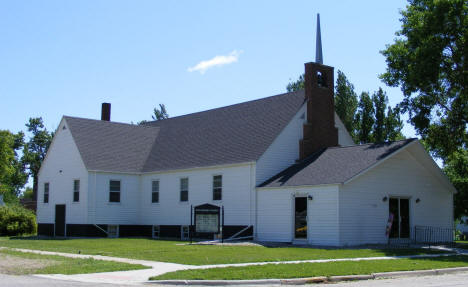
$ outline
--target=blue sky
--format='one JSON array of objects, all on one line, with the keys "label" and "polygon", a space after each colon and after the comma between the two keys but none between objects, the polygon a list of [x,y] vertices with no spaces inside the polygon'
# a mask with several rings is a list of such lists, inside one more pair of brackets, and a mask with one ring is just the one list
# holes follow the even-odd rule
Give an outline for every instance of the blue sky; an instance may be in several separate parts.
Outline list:
[{"label": "blue sky", "polygon": [[[385,60],[378,52],[392,42],[399,27],[399,10],[405,7],[406,1],[141,1],[2,1],[0,3],[0,95],[2,106],[0,115],[1,129],[8,129],[14,132],[25,129],[24,125],[30,116],[42,116],[48,129],[55,129],[63,115],[67,115],[99,119],[101,102],[112,102],[112,120],[126,123],[150,119],[153,107],[164,102],[170,115],[175,116],[223,106],[283,93],[288,82],[303,73],[304,62],[314,61],[316,13],[321,13],[321,23],[324,63],[343,71],[355,86],[357,92],[377,90],[380,85],[385,89],[393,106],[403,98],[400,89],[386,87],[377,77],[385,71]],[[214,62],[227,64],[202,70],[207,64],[200,63],[214,58]],[[414,136],[414,130],[407,123],[404,132],[406,136]]]}]

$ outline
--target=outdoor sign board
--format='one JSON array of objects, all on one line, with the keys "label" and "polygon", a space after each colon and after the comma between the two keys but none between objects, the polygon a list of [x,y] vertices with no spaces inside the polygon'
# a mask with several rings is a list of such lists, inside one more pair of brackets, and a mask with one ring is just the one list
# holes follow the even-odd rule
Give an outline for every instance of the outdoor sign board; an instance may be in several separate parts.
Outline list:
[{"label": "outdoor sign board", "polygon": [[200,233],[220,233],[220,207],[214,205],[208,204],[204,204],[195,207],[194,210],[195,232]]}]

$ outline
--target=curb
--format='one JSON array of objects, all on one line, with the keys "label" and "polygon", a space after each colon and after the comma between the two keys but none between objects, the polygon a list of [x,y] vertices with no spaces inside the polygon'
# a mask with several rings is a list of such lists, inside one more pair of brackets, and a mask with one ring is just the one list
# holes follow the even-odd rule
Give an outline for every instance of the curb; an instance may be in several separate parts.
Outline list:
[{"label": "curb", "polygon": [[288,279],[270,279],[248,280],[155,280],[144,282],[150,284],[173,285],[192,285],[215,286],[224,285],[222,286],[235,285],[302,285],[314,283],[326,283],[333,282],[367,280],[389,278],[423,276],[449,274],[460,272],[468,272],[468,267],[454,267],[456,268],[435,269],[429,270],[407,271],[373,273],[370,275],[356,275],[334,276],[327,277],[323,276],[306,278]]}]

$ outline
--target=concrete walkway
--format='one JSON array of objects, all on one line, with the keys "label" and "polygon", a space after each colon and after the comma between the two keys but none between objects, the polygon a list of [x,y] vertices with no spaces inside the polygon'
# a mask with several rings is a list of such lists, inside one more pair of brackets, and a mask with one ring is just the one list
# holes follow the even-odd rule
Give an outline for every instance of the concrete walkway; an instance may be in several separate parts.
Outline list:
[{"label": "concrete walkway", "polygon": [[0,249],[6,249],[15,251],[45,255],[61,256],[70,258],[87,259],[91,258],[97,260],[111,261],[132,264],[138,264],[150,267],[151,268],[146,269],[126,271],[106,272],[84,274],[66,275],[60,274],[34,275],[41,277],[52,278],[66,280],[73,280],[82,282],[131,284],[139,284],[148,280],[149,277],[163,274],[169,272],[191,268],[194,266],[171,263],[133,259],[96,255],[88,255],[46,251],[26,249],[0,247]]},{"label": "concrete walkway", "polygon": [[[171,263],[132,259],[106,256],[96,255],[88,255],[57,252],[35,250],[15,248],[0,247],[0,249],[7,249],[16,251],[46,255],[53,255],[74,258],[86,259],[91,258],[98,260],[112,261],[133,264],[139,264],[150,267],[149,269],[126,271],[108,272],[84,274],[68,275],[57,274],[47,275],[35,275],[42,277],[85,282],[121,284],[140,284],[146,282],[149,277],[180,270],[218,268],[251,266],[255,265],[278,264],[317,263],[347,261],[388,260],[403,259],[429,258],[447,256],[451,256],[455,253],[432,254],[422,255],[396,256],[368,257],[356,258],[321,259],[311,260],[282,261],[270,262],[261,262],[245,263],[227,264],[205,265],[187,265]],[[454,251],[458,254],[468,255],[468,250],[454,250],[446,251]]]}]

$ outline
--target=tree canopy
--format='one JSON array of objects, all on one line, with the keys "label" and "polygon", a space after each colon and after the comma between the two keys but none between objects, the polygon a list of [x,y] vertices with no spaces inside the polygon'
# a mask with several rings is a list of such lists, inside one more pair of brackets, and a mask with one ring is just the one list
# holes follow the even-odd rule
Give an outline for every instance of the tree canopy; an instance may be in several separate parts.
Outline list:
[{"label": "tree canopy", "polygon": [[336,112],[349,132],[352,137],[356,138],[355,134],[356,130],[355,120],[354,118],[357,110],[358,104],[357,96],[354,90],[354,85],[348,81],[347,77],[342,71],[338,70],[337,74],[338,74],[336,82],[334,99],[335,103],[335,108]]},{"label": "tree canopy", "polygon": [[22,147],[24,142],[23,143],[24,134],[21,132],[14,134],[7,130],[0,130],[0,194],[4,195],[5,202],[10,202],[17,197],[20,192],[20,190],[25,184],[27,180],[27,176],[24,165],[19,157],[18,152]]},{"label": "tree canopy", "polygon": [[402,112],[409,114],[410,121],[418,133],[427,143],[431,152],[437,157],[445,159],[460,148],[466,148],[468,142],[467,125],[468,115],[467,72],[465,64],[468,52],[466,40],[468,36],[468,3],[464,0],[441,0],[437,1],[421,0],[410,0],[405,10],[401,12],[402,28],[396,32],[397,37],[394,43],[388,46],[381,53],[385,56],[387,64],[386,72],[380,78],[389,86],[400,87],[404,95],[404,99],[400,105]]},{"label": "tree canopy", "polygon": [[164,104],[159,104],[159,110],[158,108],[154,108],[152,118],[154,121],[161,120],[169,118],[169,116],[167,112],[166,108]]},{"label": "tree canopy", "polygon": [[[166,108],[164,104],[159,104],[159,108],[155,107],[153,110],[152,120],[155,121],[161,120],[169,118],[169,114],[167,112]],[[136,124],[140,125],[144,124],[148,122],[147,120],[143,120],[139,122]]]},{"label": "tree canopy", "polygon": [[53,137],[53,133],[48,131],[44,126],[42,118],[38,117],[39,118],[30,118],[26,126],[28,131],[31,135],[28,141],[24,144],[22,161],[26,166],[29,174],[33,179],[33,188],[34,198],[37,199],[38,174],[42,163],[45,158],[48,149],[51,143]]}]

